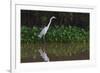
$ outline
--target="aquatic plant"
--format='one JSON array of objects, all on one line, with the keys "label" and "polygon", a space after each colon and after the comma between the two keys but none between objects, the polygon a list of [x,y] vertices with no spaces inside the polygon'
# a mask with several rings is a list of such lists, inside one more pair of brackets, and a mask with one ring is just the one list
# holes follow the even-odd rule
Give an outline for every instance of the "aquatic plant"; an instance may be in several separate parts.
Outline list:
[{"label": "aquatic plant", "polygon": [[[51,26],[48,31],[45,37],[45,41],[48,42],[89,42],[89,31],[86,31],[85,29],[77,27],[78,26],[62,26],[64,25],[60,26],[54,25],[56,26]],[[37,35],[38,35],[41,30],[39,27],[33,26],[33,28],[25,27],[27,26],[22,26],[21,29],[21,42],[26,43],[33,43],[31,42],[36,43],[38,43],[40,40],[38,37]],[[41,39],[42,42],[44,40],[42,39]]]}]

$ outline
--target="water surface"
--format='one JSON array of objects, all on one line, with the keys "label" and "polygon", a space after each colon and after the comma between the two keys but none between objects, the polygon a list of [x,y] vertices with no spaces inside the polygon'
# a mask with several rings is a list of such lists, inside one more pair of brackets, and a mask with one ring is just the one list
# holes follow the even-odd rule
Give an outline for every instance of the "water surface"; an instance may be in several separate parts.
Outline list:
[{"label": "water surface", "polygon": [[75,60],[85,60],[89,59],[89,44],[85,42],[82,43],[78,42],[74,42],[70,43],[35,43],[37,44],[31,43],[29,43],[25,44],[27,43],[22,43],[21,46],[21,61],[22,63],[31,62],[43,62],[43,60],[40,55],[38,51],[38,49],[44,49],[50,59],[50,61],[60,61]]}]

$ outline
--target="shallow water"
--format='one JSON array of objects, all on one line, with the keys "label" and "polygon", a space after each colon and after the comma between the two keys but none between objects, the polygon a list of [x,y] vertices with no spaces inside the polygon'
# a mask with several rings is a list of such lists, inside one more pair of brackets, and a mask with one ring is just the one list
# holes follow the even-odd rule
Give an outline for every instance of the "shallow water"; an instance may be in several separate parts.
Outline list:
[{"label": "shallow water", "polygon": [[43,62],[43,60],[40,55],[38,51],[38,49],[42,49],[45,50],[45,51],[50,59],[50,61],[60,61],[75,60],[84,60],[89,59],[89,43],[83,42],[84,43],[77,42],[73,42],[71,43],[41,43],[33,44],[35,43],[30,43],[24,44],[26,43],[23,44],[22,42],[21,47],[21,61],[22,63],[29,62]]}]

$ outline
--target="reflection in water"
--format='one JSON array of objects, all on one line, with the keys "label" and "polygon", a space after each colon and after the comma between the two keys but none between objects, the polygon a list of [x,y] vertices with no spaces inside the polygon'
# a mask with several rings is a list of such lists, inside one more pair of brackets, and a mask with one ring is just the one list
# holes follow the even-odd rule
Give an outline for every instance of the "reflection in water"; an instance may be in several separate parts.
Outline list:
[{"label": "reflection in water", "polygon": [[46,53],[47,53],[49,58],[50,58],[50,61],[57,61],[72,60],[82,60],[89,59],[89,44],[85,42],[83,43],[76,43],[72,42],[74,43],[45,43],[43,46],[43,43],[33,44],[34,43],[26,44],[21,44],[21,62],[42,62],[43,60],[40,55],[38,51],[40,48],[44,49]]},{"label": "reflection in water", "polygon": [[40,55],[45,62],[49,62],[50,61],[48,55],[47,57],[47,53],[43,50],[41,49],[37,50],[39,51]]}]

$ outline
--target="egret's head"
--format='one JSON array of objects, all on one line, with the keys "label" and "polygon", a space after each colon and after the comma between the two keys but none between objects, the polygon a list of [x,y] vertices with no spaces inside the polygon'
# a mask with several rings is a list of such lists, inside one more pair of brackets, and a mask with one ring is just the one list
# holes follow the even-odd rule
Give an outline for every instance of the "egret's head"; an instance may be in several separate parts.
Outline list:
[{"label": "egret's head", "polygon": [[56,19],[56,17],[54,16],[52,16],[51,19]]}]

